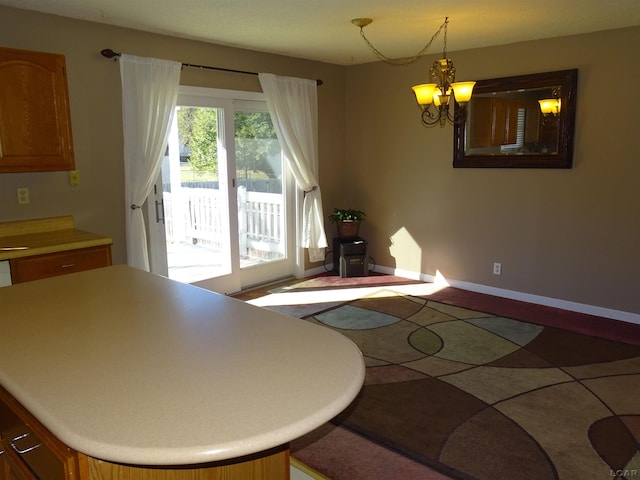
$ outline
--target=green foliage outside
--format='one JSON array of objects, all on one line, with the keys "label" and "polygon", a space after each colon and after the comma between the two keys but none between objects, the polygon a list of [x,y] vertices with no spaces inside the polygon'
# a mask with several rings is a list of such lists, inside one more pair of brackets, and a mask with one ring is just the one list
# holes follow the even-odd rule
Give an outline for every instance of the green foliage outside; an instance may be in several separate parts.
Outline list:
[{"label": "green foliage outside", "polygon": [[178,124],[179,140],[189,154],[188,159],[194,171],[201,174],[208,172],[217,175],[218,170],[217,153],[217,113],[215,109],[207,108],[182,107],[178,111]]},{"label": "green foliage outside", "polygon": [[275,177],[281,173],[274,170],[273,166],[269,163],[269,159],[279,155],[280,149],[269,113],[263,112],[236,112],[235,117],[236,149],[236,157],[237,169],[245,172],[245,178],[249,178],[250,172],[263,172],[269,177]]},{"label": "green foliage outside", "polygon": [[[244,172],[244,178],[266,177],[276,177],[280,175],[279,166],[275,168],[270,164],[269,159],[278,157],[280,149],[269,114],[264,112],[236,112],[234,120],[236,137],[236,166],[238,171]],[[217,177],[218,167],[217,134],[218,136],[217,109],[211,108],[181,107],[178,111],[178,126],[180,142],[188,153],[188,161],[193,171],[200,176],[212,176]]]}]

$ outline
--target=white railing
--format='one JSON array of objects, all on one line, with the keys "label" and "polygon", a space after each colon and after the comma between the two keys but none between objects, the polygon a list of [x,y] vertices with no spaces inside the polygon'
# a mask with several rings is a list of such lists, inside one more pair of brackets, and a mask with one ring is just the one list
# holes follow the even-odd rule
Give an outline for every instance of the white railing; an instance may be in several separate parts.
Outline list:
[{"label": "white railing", "polygon": [[[180,188],[176,193],[164,192],[163,196],[165,213],[165,227],[168,242],[201,244],[217,250],[224,250],[225,231],[228,227],[228,221],[225,221],[225,203],[220,190],[204,188]],[[238,225],[241,256],[253,257],[268,260],[284,257],[284,203],[282,194],[247,192],[244,187],[238,187]]]}]

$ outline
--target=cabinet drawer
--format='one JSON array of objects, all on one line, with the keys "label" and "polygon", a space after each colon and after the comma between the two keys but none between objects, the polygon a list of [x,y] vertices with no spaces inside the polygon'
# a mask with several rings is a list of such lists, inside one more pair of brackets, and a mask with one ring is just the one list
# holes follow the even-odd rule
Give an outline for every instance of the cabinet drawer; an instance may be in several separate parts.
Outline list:
[{"label": "cabinet drawer", "polygon": [[19,283],[92,269],[104,267],[111,265],[111,251],[109,245],[100,246],[27,257],[24,257],[11,260],[11,274],[13,283]]},{"label": "cabinet drawer", "polygon": [[[12,409],[16,404],[14,400],[7,404],[8,396],[3,400],[4,392],[0,392],[0,447],[4,450],[3,457],[11,474],[10,478],[15,478],[29,480],[66,480],[72,478],[77,473],[75,451],[56,443],[35,419],[27,419]],[[35,433],[35,429],[39,429],[39,433]],[[33,424],[38,425],[31,428]]]}]

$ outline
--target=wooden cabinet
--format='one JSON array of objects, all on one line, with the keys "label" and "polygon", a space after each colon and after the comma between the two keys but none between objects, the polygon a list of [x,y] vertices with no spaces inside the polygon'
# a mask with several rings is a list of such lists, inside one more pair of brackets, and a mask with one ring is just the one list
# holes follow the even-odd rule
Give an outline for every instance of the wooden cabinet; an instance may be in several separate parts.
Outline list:
[{"label": "wooden cabinet", "polygon": [[102,246],[91,247],[46,254],[22,257],[10,260],[12,283],[19,283],[66,274],[97,268],[109,266],[112,262],[110,245],[100,245]]},{"label": "wooden cabinet", "polygon": [[65,61],[64,55],[0,48],[0,172],[25,172],[71,170],[75,169]]},{"label": "wooden cabinet", "polygon": [[[2,450],[2,454],[0,456],[0,480],[38,480],[31,472],[26,465],[22,462],[11,457],[14,455],[10,450]],[[0,441],[0,449],[4,449],[9,448],[4,445],[4,442]]]},{"label": "wooden cabinet", "polygon": [[473,148],[482,147],[490,147],[513,144],[517,143],[518,115],[518,104],[516,100],[501,98],[481,97],[477,97],[473,99],[470,115],[473,117],[470,126],[469,147]]},{"label": "wooden cabinet", "polygon": [[0,256],[0,260],[9,260],[12,283],[19,283],[108,266],[112,265],[111,248],[111,238],[75,229],[73,216],[56,217],[0,223]]},{"label": "wooden cabinet", "polygon": [[169,467],[140,467],[112,463],[89,457],[65,445],[50,432],[4,389],[0,386],[0,461],[0,480],[223,480],[227,479],[246,480],[289,479],[289,451],[288,444],[261,454],[252,455],[244,458],[200,465]]},{"label": "wooden cabinet", "polygon": [[62,443],[38,422],[30,413],[0,386],[0,449],[4,452],[0,457],[0,480],[70,480],[75,479],[86,478],[87,463],[86,458]]}]

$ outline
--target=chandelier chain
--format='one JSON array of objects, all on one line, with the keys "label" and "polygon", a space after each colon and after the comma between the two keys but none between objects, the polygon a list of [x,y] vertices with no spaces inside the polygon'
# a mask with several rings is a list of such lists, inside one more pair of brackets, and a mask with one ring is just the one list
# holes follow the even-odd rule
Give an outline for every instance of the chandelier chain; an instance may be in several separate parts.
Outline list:
[{"label": "chandelier chain", "polygon": [[447,29],[448,19],[447,16],[444,22],[434,34],[426,45],[421,50],[411,57],[395,58],[387,57],[372,44],[364,34],[364,26],[360,26],[360,34],[366,43],[379,60],[391,65],[395,65],[399,66],[406,65],[413,63],[425,55],[433,42],[439,35],[444,28],[444,57],[446,58]]}]

